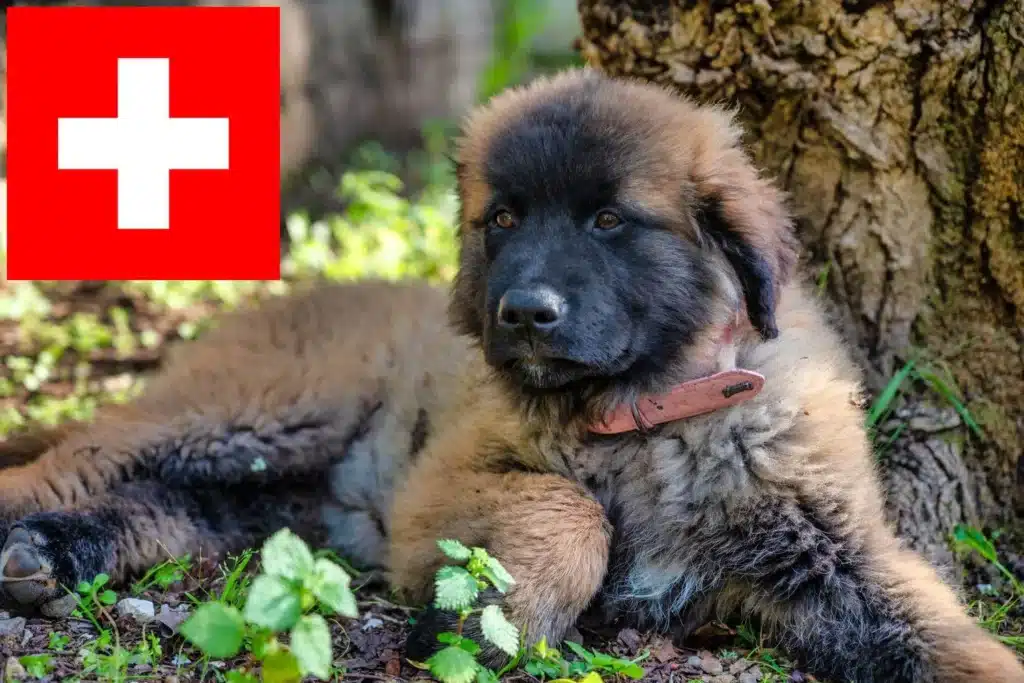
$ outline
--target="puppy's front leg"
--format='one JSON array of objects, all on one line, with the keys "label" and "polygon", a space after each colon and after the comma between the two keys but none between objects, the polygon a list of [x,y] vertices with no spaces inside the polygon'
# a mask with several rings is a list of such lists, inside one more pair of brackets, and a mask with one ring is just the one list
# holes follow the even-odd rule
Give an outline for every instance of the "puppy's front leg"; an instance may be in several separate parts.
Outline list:
[{"label": "puppy's front leg", "polygon": [[[552,645],[562,639],[602,585],[607,566],[611,527],[600,505],[583,488],[558,475],[520,472],[453,471],[440,462],[423,461],[409,475],[407,487],[397,496],[393,511],[390,567],[394,585],[419,604],[430,600],[435,571],[446,562],[435,542],[442,538],[456,539],[468,546],[483,546],[509,570],[516,583],[504,597],[492,593],[484,598],[503,601],[503,609],[512,622],[525,631],[528,644],[546,637]],[[422,662],[441,646],[436,637],[439,632],[454,630],[456,615],[430,608],[421,614],[407,645],[407,657]],[[476,633],[477,624],[469,620],[463,632],[481,645],[480,661],[491,666],[501,666],[508,658]]]}]

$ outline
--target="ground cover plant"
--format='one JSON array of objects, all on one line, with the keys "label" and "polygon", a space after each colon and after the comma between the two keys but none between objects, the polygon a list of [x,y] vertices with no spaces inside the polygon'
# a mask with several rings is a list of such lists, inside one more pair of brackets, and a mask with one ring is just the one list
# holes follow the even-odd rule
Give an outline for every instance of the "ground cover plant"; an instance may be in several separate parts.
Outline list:
[{"label": "ground cover plant", "polygon": [[[477,604],[484,586],[506,591],[515,581],[483,548],[468,548],[450,539],[436,539],[450,561],[436,576],[436,607],[481,618],[484,637],[514,657],[500,672],[484,668],[475,659],[480,645],[457,630],[443,636],[445,647],[427,662],[409,662],[403,655],[403,640],[420,607],[397,602],[377,575],[357,571],[327,549],[312,548],[285,529],[262,545],[231,557],[170,557],[126,586],[111,586],[106,576],[68,590],[78,609],[67,619],[51,620],[0,613],[0,662],[5,680],[215,681],[386,680],[436,679],[448,683],[502,681],[714,681],[721,683],[812,680],[794,668],[754,624],[707,623],[685,644],[585,616],[575,639],[555,647],[543,641],[531,647],[498,607]],[[279,295],[306,278],[419,277],[446,283],[455,273],[456,249],[453,229],[456,207],[446,146],[435,138],[426,147],[422,177],[430,179],[423,191],[407,197],[389,160],[370,148],[360,158],[372,160],[342,177],[339,192],[347,204],[344,212],[313,224],[298,214],[287,223],[291,239],[281,282],[156,282],[2,283],[0,291],[0,435],[31,422],[54,424],[70,418],[88,418],[100,403],[130,400],[159,366],[167,349],[202,335],[212,315],[257,298]],[[971,613],[1004,641],[1024,653],[1024,614],[1018,541],[1010,531],[959,527],[949,541],[963,560]],[[901,411],[904,395],[925,393],[980,439],[985,429],[943,370],[924,357],[907,360],[865,410],[880,462],[908,419]]]}]

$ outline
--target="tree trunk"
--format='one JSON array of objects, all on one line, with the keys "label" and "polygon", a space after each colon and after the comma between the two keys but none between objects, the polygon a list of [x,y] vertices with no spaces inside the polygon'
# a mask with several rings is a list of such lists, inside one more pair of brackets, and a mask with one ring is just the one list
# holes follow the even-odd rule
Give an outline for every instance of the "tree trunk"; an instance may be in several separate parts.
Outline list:
[{"label": "tree trunk", "polygon": [[903,537],[939,564],[949,561],[948,534],[956,523],[997,526],[1015,521],[1022,511],[1018,494],[1024,441],[1024,0],[859,0],[650,1],[578,0],[583,30],[579,45],[586,62],[614,75],[632,75],[671,85],[703,101],[723,101],[738,105],[756,160],[790,192],[809,269],[833,303],[839,323],[857,347],[871,389],[878,391],[911,356],[934,368],[947,368],[984,433],[975,436],[935,392],[912,391],[896,416],[908,426],[881,458],[888,489],[889,513]]}]

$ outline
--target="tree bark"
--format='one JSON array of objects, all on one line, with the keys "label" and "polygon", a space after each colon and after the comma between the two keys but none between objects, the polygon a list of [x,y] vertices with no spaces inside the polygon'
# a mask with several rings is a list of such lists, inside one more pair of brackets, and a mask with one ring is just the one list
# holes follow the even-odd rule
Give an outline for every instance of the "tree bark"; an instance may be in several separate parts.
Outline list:
[{"label": "tree bark", "polygon": [[789,191],[806,252],[809,276],[817,277],[866,370],[869,388],[877,391],[911,356],[950,372],[985,434],[975,437],[936,394],[916,391],[897,416],[909,425],[882,458],[890,515],[902,537],[939,564],[949,562],[948,533],[956,523],[1001,526],[1019,519],[1024,433],[1024,0],[855,0],[653,1],[578,0],[583,30],[579,45],[586,62],[614,75],[633,75],[672,86],[700,100],[734,103],[750,135],[750,147],[758,162]]}]

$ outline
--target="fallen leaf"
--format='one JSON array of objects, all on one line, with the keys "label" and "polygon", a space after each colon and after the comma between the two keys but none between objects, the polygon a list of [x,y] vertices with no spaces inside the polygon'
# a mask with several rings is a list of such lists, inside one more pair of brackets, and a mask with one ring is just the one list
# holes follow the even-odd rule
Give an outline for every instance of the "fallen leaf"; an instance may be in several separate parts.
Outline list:
[{"label": "fallen leaf", "polygon": [[640,645],[641,641],[641,636],[639,632],[632,628],[625,628],[620,630],[617,637],[619,642],[628,650],[629,654],[635,654]]},{"label": "fallen leaf", "polygon": [[166,604],[162,604],[159,613],[155,616],[154,620],[166,627],[173,634],[178,632],[178,628],[189,616],[188,610],[171,610]]},{"label": "fallen leaf", "polygon": [[653,658],[660,663],[664,663],[677,658],[678,652],[669,638],[660,638],[651,644],[651,650]]},{"label": "fallen leaf", "polygon": [[397,677],[400,675],[401,669],[401,661],[396,658],[395,659],[391,659],[386,662],[385,669],[386,674],[390,676]]}]

